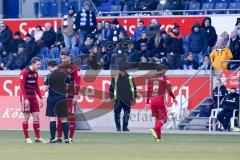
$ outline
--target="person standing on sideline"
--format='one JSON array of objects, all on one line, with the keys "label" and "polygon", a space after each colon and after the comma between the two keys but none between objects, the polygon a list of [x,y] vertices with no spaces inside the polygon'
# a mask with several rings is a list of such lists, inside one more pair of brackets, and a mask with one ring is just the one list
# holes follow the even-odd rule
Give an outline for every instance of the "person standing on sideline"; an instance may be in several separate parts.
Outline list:
[{"label": "person standing on sideline", "polygon": [[173,101],[176,105],[177,103],[177,102],[171,88],[171,85],[169,84],[167,79],[165,75],[166,71],[167,68],[164,66],[158,66],[156,75],[149,79],[147,87],[147,103],[146,108],[148,108],[150,102],[150,105],[152,113],[153,114],[151,115],[155,117],[155,124],[154,128],[150,130],[150,132],[155,140],[156,140],[156,142],[162,142],[161,131],[162,126],[166,123],[168,118],[167,115],[167,109],[165,105],[165,92],[169,92],[168,93],[173,99]]},{"label": "person standing on sideline", "polygon": [[79,35],[80,39],[79,46],[80,47],[82,46],[87,36],[93,32],[96,28],[97,24],[96,15],[94,11],[92,11],[92,5],[90,1],[85,1],[83,4],[83,8],[78,12],[75,20],[76,30],[77,31],[79,31]]},{"label": "person standing on sideline", "polygon": [[123,121],[123,126],[122,131],[129,131],[128,126],[129,116],[131,108],[131,104],[132,106],[135,102],[135,101],[137,94],[136,88],[133,77],[129,75],[128,74],[126,71],[126,65],[124,66],[123,64],[119,66],[119,75],[115,77],[113,77],[111,82],[110,89],[110,97],[115,103],[114,114],[116,127],[117,131],[121,131],[120,114],[123,108],[124,112]]},{"label": "person standing on sideline", "polygon": [[65,16],[64,14],[63,20],[62,29],[64,38],[64,42],[66,46],[66,48],[70,50],[70,49],[75,47],[76,45],[76,32],[75,34],[76,27],[75,22],[77,14],[76,15],[75,10],[73,6],[69,6],[68,11],[68,12]]}]

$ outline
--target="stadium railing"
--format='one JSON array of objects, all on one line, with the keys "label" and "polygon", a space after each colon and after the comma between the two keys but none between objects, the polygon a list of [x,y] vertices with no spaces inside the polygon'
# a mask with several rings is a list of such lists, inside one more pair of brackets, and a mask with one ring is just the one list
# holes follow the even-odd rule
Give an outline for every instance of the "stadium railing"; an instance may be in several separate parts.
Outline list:
[{"label": "stadium railing", "polygon": [[[207,10],[209,9],[206,9],[202,10],[163,10],[145,11],[112,11],[108,12],[102,11],[98,11],[97,14],[99,17],[110,16],[120,16],[137,15],[144,15],[149,16],[147,15],[152,15],[157,16],[155,15],[167,16],[171,16],[171,14],[166,14],[168,13],[172,13],[172,16],[179,15],[210,15],[215,14],[222,15],[217,12],[224,12],[224,14],[235,14],[240,13],[240,9],[213,9]],[[235,11],[236,13],[232,12]]]}]

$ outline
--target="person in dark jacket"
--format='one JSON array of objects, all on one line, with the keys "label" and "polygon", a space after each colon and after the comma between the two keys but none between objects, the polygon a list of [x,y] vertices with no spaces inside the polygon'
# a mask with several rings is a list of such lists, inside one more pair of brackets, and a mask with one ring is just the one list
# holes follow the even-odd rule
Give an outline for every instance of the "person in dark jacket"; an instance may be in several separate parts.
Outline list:
[{"label": "person in dark jacket", "polygon": [[18,49],[18,45],[21,44],[25,44],[25,41],[21,38],[20,33],[18,30],[17,32],[15,32],[14,38],[11,43],[11,45],[10,52],[15,53],[17,53]]},{"label": "person in dark jacket", "polygon": [[103,66],[102,68],[105,70],[109,70],[110,68],[112,56],[111,52],[108,52],[105,45],[104,47],[103,45],[102,50],[102,59],[101,59]]},{"label": "person in dark jacket", "polygon": [[203,55],[205,52],[207,48],[208,44],[208,42],[205,31],[203,30],[201,30],[200,25],[199,23],[195,23],[192,27],[192,31],[190,35],[189,34],[188,43],[188,52],[193,54],[194,58],[198,63],[202,63],[203,61]]},{"label": "person in dark jacket", "polygon": [[197,70],[198,68],[198,64],[194,59],[192,54],[189,54],[186,59],[186,60],[183,61],[183,70]]},{"label": "person in dark jacket", "polygon": [[36,41],[35,43],[35,39],[31,37],[33,36],[29,35],[31,34],[27,34],[25,38],[25,52],[27,56],[27,61],[31,62],[30,61],[35,55],[36,57],[38,47]]},{"label": "person in dark jacket", "polygon": [[[217,107],[218,103],[218,95],[219,97],[219,102],[220,104],[222,100],[228,93],[228,92],[226,88],[222,83],[221,79],[218,79],[216,83],[216,86],[213,91],[213,99],[214,105],[213,103],[213,108],[217,108],[218,106]],[[219,95],[218,92],[218,87],[219,89]]]},{"label": "person in dark jacket", "polygon": [[178,24],[174,24],[174,26],[167,36],[165,40],[166,48],[167,57],[169,61],[169,68],[172,69],[178,69],[180,68],[180,64],[181,58],[182,57],[184,53],[183,44],[183,36],[180,31],[180,26]]},{"label": "person in dark jacket", "polygon": [[[231,51],[233,56],[232,60],[239,60],[240,58],[240,37],[235,29],[232,33],[231,31],[230,40],[229,48]],[[238,68],[239,67],[239,63],[237,62],[232,62],[230,63],[229,64],[229,68],[230,70],[234,70]]]},{"label": "person in dark jacket", "polygon": [[161,26],[157,20],[156,19],[152,19],[149,24],[147,29],[146,32],[149,38],[154,38],[155,36],[157,31],[158,32],[159,31]]},{"label": "person in dark jacket", "polygon": [[19,69],[21,70],[27,66],[29,62],[28,61],[28,57],[26,52],[25,51],[24,44],[19,44],[18,48],[18,52],[15,54],[13,54],[13,60],[10,66],[8,67],[12,70],[17,70],[15,69],[19,70]]},{"label": "person in dark jacket", "polygon": [[80,31],[79,32],[80,41],[79,43],[79,47],[81,47],[86,39],[86,37],[90,34],[96,29],[97,21],[95,12],[92,10],[92,6],[91,2],[87,0],[88,1],[83,2],[83,6],[82,8],[77,14],[75,21],[76,28],[76,32]]},{"label": "person in dark jacket", "polygon": [[133,34],[131,38],[131,40],[135,42],[136,41],[140,38],[143,32],[146,32],[147,29],[144,25],[144,21],[143,20],[139,20],[137,26],[137,27]]},{"label": "person in dark jacket", "polygon": [[122,131],[129,131],[128,127],[128,123],[130,114],[131,106],[132,105],[135,103],[135,99],[137,96],[137,92],[134,80],[126,71],[126,64],[122,64],[119,68],[119,74],[117,77],[113,77],[111,82],[110,89],[110,98],[115,101],[114,114],[116,127],[117,131],[121,131],[121,130],[120,116],[122,108],[124,111],[123,122],[123,126]]},{"label": "person in dark jacket", "polygon": [[128,56],[128,62],[139,62],[140,60],[140,58],[139,51],[134,48],[134,45],[132,41],[131,40],[129,44],[128,42],[128,48],[127,52]]},{"label": "person in dark jacket", "polygon": [[222,100],[221,106],[223,109],[217,116],[217,118],[223,126],[224,130],[227,131],[229,130],[229,124],[230,120],[233,115],[233,111],[236,109],[239,109],[239,94],[237,93],[237,89],[235,88],[231,88],[230,91],[230,93],[223,98],[223,102]]},{"label": "person in dark jacket", "polygon": [[215,45],[217,41],[217,36],[215,28],[211,25],[211,19],[210,17],[206,17],[203,21],[201,27],[202,30],[205,31],[207,39],[207,48],[204,54],[205,55],[209,55],[213,49],[213,48]]},{"label": "person in dark jacket", "polygon": [[113,31],[110,25],[110,22],[109,21],[105,21],[104,24],[104,28],[102,29],[102,33],[101,33],[103,37],[103,40],[108,41],[112,41],[113,37],[112,32],[113,34]]},{"label": "person in dark jacket", "polygon": [[135,47],[137,50],[141,50],[141,44],[144,43],[148,44],[148,43],[150,39],[147,34],[148,33],[144,32],[142,34],[136,42],[135,40]]},{"label": "person in dark jacket", "polygon": [[165,53],[165,43],[162,37],[160,29],[157,33],[156,31],[156,34],[154,38],[150,39],[149,43],[149,47],[151,51],[151,54],[155,56],[156,58],[160,58],[168,56]]},{"label": "person in dark jacket", "polygon": [[10,43],[11,45],[13,38],[13,36],[12,31],[10,30],[8,26],[6,26],[2,21],[0,24],[0,43],[2,43],[2,45],[7,52],[9,52],[11,47]]},{"label": "person in dark jacket", "polygon": [[50,49],[53,44],[54,46],[56,39],[56,34],[53,28],[50,23],[46,23],[45,26],[45,32],[44,32],[42,37],[41,40],[41,48],[46,47],[48,47]]},{"label": "person in dark jacket", "polygon": [[0,52],[0,70],[5,70],[9,69],[9,67],[11,64],[13,60],[13,54],[12,53],[8,53],[4,48],[3,51]]},{"label": "person in dark jacket", "polygon": [[92,35],[88,35],[84,43],[80,49],[80,51],[81,53],[79,54],[89,54],[89,49],[93,48],[94,44],[94,36]]}]

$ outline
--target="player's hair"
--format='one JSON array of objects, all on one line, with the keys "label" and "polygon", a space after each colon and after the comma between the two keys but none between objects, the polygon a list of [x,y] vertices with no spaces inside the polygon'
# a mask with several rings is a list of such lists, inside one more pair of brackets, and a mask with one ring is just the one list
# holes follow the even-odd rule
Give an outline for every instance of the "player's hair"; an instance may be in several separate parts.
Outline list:
[{"label": "player's hair", "polygon": [[42,60],[38,57],[33,57],[31,60],[31,64],[34,64],[38,61],[42,62],[40,61]]},{"label": "player's hair", "polygon": [[48,66],[51,67],[57,67],[57,62],[55,60],[51,60],[48,62]]},{"label": "player's hair", "polygon": [[157,65],[156,68],[157,71],[166,70],[168,70],[167,66],[160,64],[162,65]]},{"label": "player's hair", "polygon": [[69,51],[66,49],[62,49],[60,53],[60,55],[70,56],[69,55]]}]

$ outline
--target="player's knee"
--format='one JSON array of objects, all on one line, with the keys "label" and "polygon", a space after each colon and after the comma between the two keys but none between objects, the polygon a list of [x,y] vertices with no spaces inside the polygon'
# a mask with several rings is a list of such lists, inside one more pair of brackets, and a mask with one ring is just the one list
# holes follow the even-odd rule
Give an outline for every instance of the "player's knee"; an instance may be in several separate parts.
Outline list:
[{"label": "player's knee", "polygon": [[50,122],[52,122],[56,121],[56,118],[55,117],[51,117],[49,118]]},{"label": "player's knee", "polygon": [[68,122],[67,118],[61,118],[61,122],[64,123]]},{"label": "player's knee", "polygon": [[39,119],[39,114],[37,114],[33,116],[33,121],[39,121],[40,117]]}]

